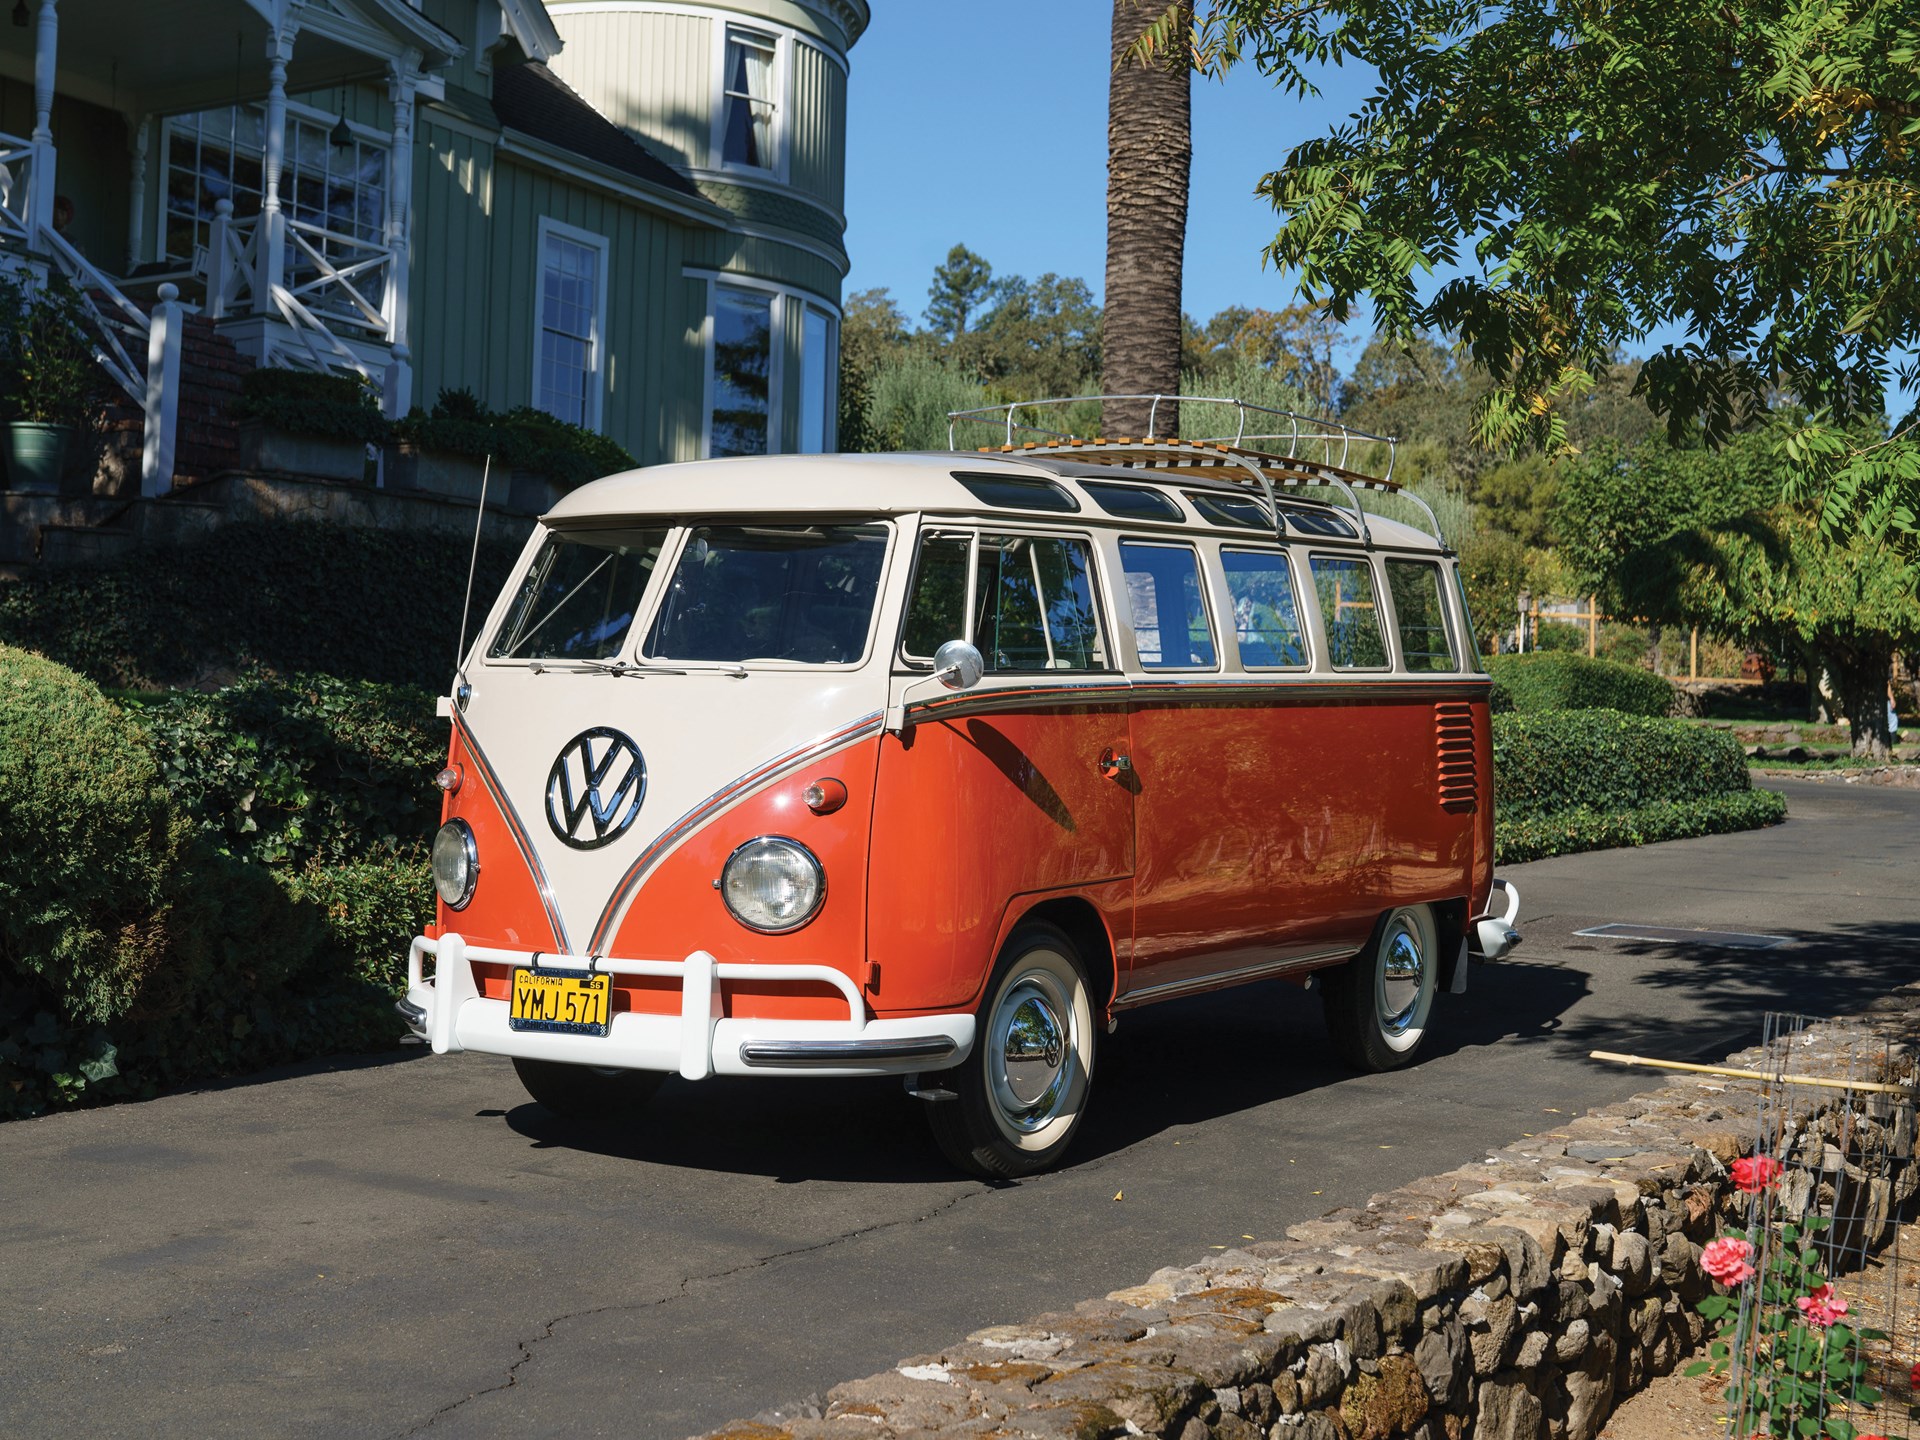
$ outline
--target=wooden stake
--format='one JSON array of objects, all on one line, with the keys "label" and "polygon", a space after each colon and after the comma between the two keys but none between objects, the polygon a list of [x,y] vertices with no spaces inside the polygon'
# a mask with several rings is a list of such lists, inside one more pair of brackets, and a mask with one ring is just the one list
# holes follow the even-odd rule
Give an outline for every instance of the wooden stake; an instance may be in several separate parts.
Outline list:
[{"label": "wooden stake", "polygon": [[1667,1060],[1598,1050],[1590,1052],[1590,1058],[1620,1064],[1766,1082],[1892,1094],[1911,1097],[1914,1088],[1911,1084],[1891,1083],[1791,1075]]}]

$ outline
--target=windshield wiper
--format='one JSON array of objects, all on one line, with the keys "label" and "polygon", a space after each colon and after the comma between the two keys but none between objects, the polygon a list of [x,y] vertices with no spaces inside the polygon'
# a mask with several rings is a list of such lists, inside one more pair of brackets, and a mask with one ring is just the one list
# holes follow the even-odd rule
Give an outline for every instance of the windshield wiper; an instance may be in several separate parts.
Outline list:
[{"label": "windshield wiper", "polygon": [[549,669],[581,669],[617,676],[644,677],[658,675],[686,676],[695,673],[712,673],[734,678],[747,678],[750,672],[743,665],[731,664],[704,667],[698,672],[672,666],[632,664],[623,660],[608,661],[597,659],[572,659],[557,667],[550,667],[537,661],[531,663],[529,668],[534,674],[548,673]]}]

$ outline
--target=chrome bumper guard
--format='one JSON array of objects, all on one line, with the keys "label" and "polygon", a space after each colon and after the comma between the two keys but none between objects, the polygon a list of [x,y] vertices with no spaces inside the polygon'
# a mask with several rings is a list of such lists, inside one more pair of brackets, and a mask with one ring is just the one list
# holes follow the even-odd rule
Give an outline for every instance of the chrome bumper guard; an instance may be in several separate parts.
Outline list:
[{"label": "chrome bumper guard", "polygon": [[[1521,898],[1516,886],[1497,878],[1492,881],[1486,910],[1469,921],[1470,946],[1475,957],[1487,961],[1499,961],[1521,942],[1521,934],[1513,927],[1518,915]],[[1506,902],[1504,912],[1496,916],[1494,907],[1501,892],[1505,892]]]},{"label": "chrome bumper guard", "polygon": [[[695,1081],[713,1074],[872,1075],[909,1074],[959,1063],[972,1048],[975,1022],[971,1013],[901,1019],[869,1019],[863,995],[845,973],[821,964],[722,963],[703,950],[677,962],[540,953],[537,958],[543,968],[595,969],[610,974],[661,977],[680,981],[681,1003],[678,1014],[615,1013],[605,1037],[516,1030],[508,1024],[508,1002],[481,997],[471,969],[473,961],[518,966],[534,964],[534,953],[470,945],[455,932],[438,938],[416,937],[409,948],[407,994],[396,1006],[412,1030],[440,1054],[466,1050],[608,1067],[673,1072]],[[849,1006],[846,1021],[731,1019],[722,1015],[722,980],[810,981],[833,986]],[[424,975],[427,956],[434,957],[434,977]]]}]

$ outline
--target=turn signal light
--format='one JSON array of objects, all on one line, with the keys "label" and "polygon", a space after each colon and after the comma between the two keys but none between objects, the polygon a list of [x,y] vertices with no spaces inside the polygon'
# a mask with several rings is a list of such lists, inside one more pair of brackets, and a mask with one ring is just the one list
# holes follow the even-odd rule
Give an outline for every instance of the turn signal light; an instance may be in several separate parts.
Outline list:
[{"label": "turn signal light", "polygon": [[830,814],[844,806],[848,797],[847,787],[840,779],[828,777],[814,782],[807,787],[803,795],[804,802],[811,811],[821,815]]},{"label": "turn signal light", "polygon": [[448,794],[456,793],[462,784],[463,776],[461,768],[456,765],[450,765],[437,772],[434,778],[435,785]]}]

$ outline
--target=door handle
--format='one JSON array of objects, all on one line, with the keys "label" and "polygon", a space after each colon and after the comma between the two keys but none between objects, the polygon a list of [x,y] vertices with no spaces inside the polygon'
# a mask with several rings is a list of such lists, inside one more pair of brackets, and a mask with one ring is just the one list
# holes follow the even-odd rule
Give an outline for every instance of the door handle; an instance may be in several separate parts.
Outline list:
[{"label": "door handle", "polygon": [[1111,746],[1103,750],[1098,762],[1100,773],[1107,779],[1117,779],[1132,771],[1132,763],[1129,756],[1115,751]]}]

